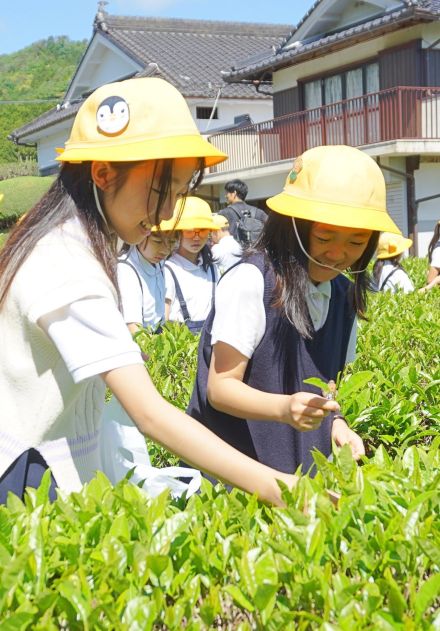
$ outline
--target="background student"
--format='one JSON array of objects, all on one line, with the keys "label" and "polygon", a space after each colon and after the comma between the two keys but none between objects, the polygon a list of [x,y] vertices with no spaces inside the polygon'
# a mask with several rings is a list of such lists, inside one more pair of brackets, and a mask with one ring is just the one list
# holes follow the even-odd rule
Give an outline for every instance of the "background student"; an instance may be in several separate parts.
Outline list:
[{"label": "background student", "polygon": [[163,265],[165,260],[174,250],[178,244],[179,238],[175,232],[163,232],[153,231],[140,245],[128,246],[119,258],[118,267],[118,280],[121,296],[121,300],[124,318],[130,331],[134,333],[142,327],[156,330],[165,320],[165,286]]},{"label": "background student", "polygon": [[[116,397],[112,397],[105,407],[100,442],[103,471],[114,485],[121,480],[132,470],[130,482],[139,486],[153,497],[169,487],[175,496],[186,492],[188,497],[200,487],[200,472],[192,469],[185,471],[186,483],[178,479],[182,474],[180,467],[165,467],[158,469],[151,465],[145,439],[119,402]],[[165,284],[163,270],[163,261],[174,249],[178,242],[177,233],[170,231],[161,232],[154,227],[152,232],[141,244],[128,246],[119,258],[118,267],[118,281],[121,297],[122,314],[129,330],[133,335],[143,327],[160,334],[165,318]]]},{"label": "background student", "polygon": [[159,78],[137,78],[101,86],[80,106],[63,153],[59,156],[61,171],[47,193],[13,230],[0,253],[0,394],[2,413],[0,417],[0,501],[5,502],[9,490],[22,497],[26,486],[37,486],[48,466],[52,473],[50,495],[53,499],[56,485],[63,492],[77,491],[101,469],[100,434],[105,389],[108,385],[141,432],[198,467],[273,502],[281,503],[277,477],[292,485],[296,479],[245,458],[192,419],[165,401],[154,387],[120,311],[120,297],[116,269],[116,244],[119,239],[134,246],[142,242],[162,219],[170,219],[178,197],[184,197],[200,181],[205,168],[226,158],[200,135],[182,95],[170,84]]},{"label": "background student", "polygon": [[400,263],[404,252],[412,245],[412,240],[396,234],[388,233],[382,233],[379,238],[378,246],[376,256],[376,260],[373,267],[373,275],[378,291],[390,291],[394,293],[399,290],[405,293],[414,291],[414,287],[411,280]]},{"label": "background student", "polygon": [[233,265],[238,262],[242,254],[242,248],[230,233],[228,220],[222,215],[218,214],[214,214],[213,219],[219,229],[211,233],[211,248],[212,254],[219,268],[221,273],[223,273]]},{"label": "background student", "polygon": [[429,267],[427,275],[427,285],[419,291],[426,291],[440,285],[440,219],[436,225],[434,231],[433,236],[428,247],[428,253]]},{"label": "background student", "polygon": [[[210,233],[219,229],[212,216],[211,210],[207,202],[197,197],[191,196],[186,198],[184,204],[178,204],[175,210],[176,217],[180,216],[174,226],[174,230],[180,235],[179,247],[170,257],[165,264],[165,282],[166,286],[165,307],[166,319],[171,321],[184,322],[193,333],[198,333],[201,329],[213,303],[216,283],[219,277],[219,270],[208,245],[208,241]],[[173,219],[169,225],[171,229]]]},{"label": "background student", "polygon": [[219,214],[226,217],[229,223],[230,229],[230,233],[243,248],[250,246],[257,239],[260,234],[267,217],[266,213],[258,207],[250,205],[245,201],[248,194],[248,186],[242,180],[234,179],[226,183],[224,188],[225,192],[225,196],[228,206],[219,211]]},{"label": "background student", "polygon": [[[295,161],[282,192],[266,201],[271,210],[262,233],[253,250],[245,253],[240,263],[224,274],[217,287],[215,305],[204,327],[199,348],[197,377],[188,412],[237,449],[262,463],[292,472],[300,466],[306,472],[313,464],[312,451],[318,449],[327,456],[331,453],[331,440],[338,445],[349,444],[356,459],[365,452],[362,441],[341,416],[333,414],[328,401],[316,387],[304,383],[305,379],[312,377],[335,381],[347,362],[353,359],[355,340],[355,316],[363,318],[366,308],[366,291],[369,285],[366,268],[375,251],[380,230],[400,232],[386,211],[386,192],[384,178],[378,165],[368,155],[352,147],[328,146],[311,149]],[[353,283],[344,276],[344,270],[352,276]]]}]

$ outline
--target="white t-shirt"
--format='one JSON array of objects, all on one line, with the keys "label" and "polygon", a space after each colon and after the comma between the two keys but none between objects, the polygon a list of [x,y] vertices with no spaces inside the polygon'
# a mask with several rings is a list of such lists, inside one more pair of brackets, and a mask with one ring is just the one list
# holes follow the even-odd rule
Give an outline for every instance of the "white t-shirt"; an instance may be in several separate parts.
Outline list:
[{"label": "white t-shirt", "polygon": [[226,235],[217,244],[213,244],[211,249],[214,258],[220,269],[221,273],[223,273],[233,265],[239,261],[242,254],[242,246],[236,241],[232,235]]},{"label": "white t-shirt", "polygon": [[133,246],[126,254],[121,257],[117,270],[124,319],[126,323],[141,323],[144,328],[150,326],[155,328],[165,320],[165,283],[163,269],[163,263],[152,264],[142,256],[137,247]]},{"label": "white t-shirt", "polygon": [[[414,286],[410,279],[404,270],[399,268],[396,269],[392,262],[385,260],[382,269],[378,285],[381,291],[390,291],[394,293],[400,290],[406,293],[414,291]],[[397,270],[393,272],[394,269]]]},{"label": "white t-shirt", "polygon": [[0,425],[0,475],[24,451],[32,447],[40,451],[49,465],[60,488],[66,491],[78,490],[100,468],[99,433],[104,402],[105,384],[99,376],[102,372],[122,366],[142,363],[139,347],[134,343],[118,308],[116,293],[108,277],[92,252],[88,238],[80,222],[72,219],[43,237],[33,249],[17,273],[0,314],[0,398],[1,404]]},{"label": "white t-shirt", "polygon": [[[246,357],[250,359],[264,335],[266,326],[266,318],[264,306],[264,279],[262,274],[256,266],[248,263],[243,263],[229,271],[217,286],[215,299],[216,311],[213,323],[211,336],[212,344],[221,341],[230,345]],[[331,283],[327,281],[316,286],[310,282],[306,299],[307,304],[315,331],[320,329],[325,323],[328,313],[331,291]],[[356,339],[356,319],[351,332],[347,353],[346,362],[353,361],[355,357]]]},{"label": "white t-shirt", "polygon": [[[184,320],[176,294],[174,281],[167,266],[171,267],[179,283],[189,314],[190,319],[196,321],[202,321],[206,319],[210,311],[212,305],[213,287],[213,282],[210,268],[206,272],[202,266],[202,260],[200,256],[196,265],[176,252],[166,261],[164,270],[166,291],[165,292],[166,299],[171,302],[169,320],[174,321],[183,322]],[[214,287],[218,280],[219,276],[218,266],[212,264],[214,272]]]},{"label": "white t-shirt", "polygon": [[440,242],[439,240],[434,248],[432,254],[431,263],[430,261],[430,266],[440,269]]}]

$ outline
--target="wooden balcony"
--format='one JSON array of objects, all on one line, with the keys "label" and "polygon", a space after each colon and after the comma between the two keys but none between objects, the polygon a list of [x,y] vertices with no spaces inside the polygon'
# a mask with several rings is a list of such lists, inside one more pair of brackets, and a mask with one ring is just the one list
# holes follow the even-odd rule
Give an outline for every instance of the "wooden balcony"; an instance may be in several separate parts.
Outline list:
[{"label": "wooden balcony", "polygon": [[440,140],[440,87],[396,87],[308,110],[294,113],[267,121],[211,135],[209,139],[215,146],[229,155],[229,160],[211,168],[210,173],[218,173],[243,169],[268,164],[295,157],[304,151],[317,145],[336,144],[345,144],[353,146],[364,146],[398,140]]}]

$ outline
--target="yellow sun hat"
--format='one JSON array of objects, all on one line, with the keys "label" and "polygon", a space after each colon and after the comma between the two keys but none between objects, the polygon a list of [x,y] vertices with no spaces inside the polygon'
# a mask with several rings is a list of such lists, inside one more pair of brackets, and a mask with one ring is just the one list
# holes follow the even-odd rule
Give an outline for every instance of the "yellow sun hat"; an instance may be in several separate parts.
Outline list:
[{"label": "yellow sun hat", "polygon": [[198,197],[190,196],[185,199],[178,200],[175,206],[172,218],[161,222],[159,227],[154,226],[151,231],[162,231],[185,230],[204,229],[217,230],[221,229],[215,222],[209,205],[206,201]]},{"label": "yellow sun hat", "polygon": [[223,153],[202,137],[194,121],[184,98],[176,88],[165,80],[154,77],[130,79],[105,85],[95,90],[82,104],[75,118],[71,133],[63,151],[56,159],[62,162],[103,161],[120,161],[124,162],[162,159],[185,158],[205,158],[205,166],[212,166],[227,159],[227,155]]},{"label": "yellow sun hat", "polygon": [[400,235],[385,232],[380,235],[376,255],[376,259],[388,259],[399,255],[409,248],[413,243],[412,239],[406,238]]},{"label": "yellow sun hat", "polygon": [[380,168],[370,156],[356,148],[344,145],[320,146],[306,151],[294,161],[292,169],[287,177],[283,191],[266,201],[268,207],[277,213],[307,220],[345,227],[391,232],[401,234],[400,230],[388,214],[386,206],[386,187],[384,178]]},{"label": "yellow sun hat", "polygon": [[212,215],[213,220],[218,227],[220,229],[229,227],[229,223],[228,219],[224,216],[220,214],[217,213]]}]

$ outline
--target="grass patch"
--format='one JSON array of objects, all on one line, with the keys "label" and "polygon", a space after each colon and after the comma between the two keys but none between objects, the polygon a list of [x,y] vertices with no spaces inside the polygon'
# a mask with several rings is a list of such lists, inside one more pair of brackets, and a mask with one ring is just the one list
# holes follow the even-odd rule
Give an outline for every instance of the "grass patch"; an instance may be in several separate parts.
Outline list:
[{"label": "grass patch", "polygon": [[[24,176],[0,181],[0,193],[5,194],[0,206],[0,230],[4,231],[18,219],[23,214],[32,208],[48,189],[54,180],[54,176],[48,176],[44,177],[38,176]],[[0,245],[2,242],[2,236],[0,232]]]}]

